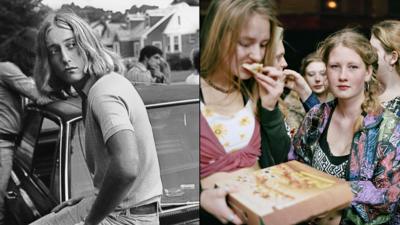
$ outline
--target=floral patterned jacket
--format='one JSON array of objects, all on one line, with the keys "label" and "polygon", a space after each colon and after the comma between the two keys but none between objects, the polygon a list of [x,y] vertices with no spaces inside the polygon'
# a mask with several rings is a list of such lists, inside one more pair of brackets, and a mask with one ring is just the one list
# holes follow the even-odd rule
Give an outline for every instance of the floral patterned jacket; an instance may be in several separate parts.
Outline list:
[{"label": "floral patterned jacket", "polygon": [[[397,208],[400,195],[400,119],[393,112],[387,110],[381,114],[376,116],[370,115],[365,116],[362,128],[354,134],[348,170],[346,173],[346,180],[350,182],[354,197],[351,206],[343,212],[342,220],[341,224],[376,224],[399,223],[400,221],[394,221],[398,210]],[[312,157],[312,146],[317,143],[320,136],[327,124],[329,116],[336,105],[336,101],[317,105],[308,112],[303,122],[293,140],[292,146],[289,155],[289,159],[296,159],[310,165]]]}]

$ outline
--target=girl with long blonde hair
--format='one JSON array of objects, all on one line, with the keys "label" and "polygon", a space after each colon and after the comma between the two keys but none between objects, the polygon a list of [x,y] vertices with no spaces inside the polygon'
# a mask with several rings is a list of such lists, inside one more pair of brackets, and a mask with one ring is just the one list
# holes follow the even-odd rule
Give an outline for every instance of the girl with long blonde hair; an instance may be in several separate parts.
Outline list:
[{"label": "girl with long blonde hair", "polygon": [[[237,224],[244,222],[227,206],[225,198],[226,190],[213,188],[212,180],[221,172],[233,172],[243,169],[256,168],[270,166],[285,161],[291,140],[287,134],[282,115],[277,106],[278,99],[283,90],[284,80],[282,72],[273,67],[267,55],[272,48],[271,43],[275,43],[274,39],[277,25],[275,3],[270,0],[215,0],[211,4],[203,25],[201,29],[201,105],[200,128],[200,174],[202,182],[201,205],[203,210],[200,214],[202,223],[209,224],[216,224],[229,222]],[[258,71],[254,72],[245,68],[246,64],[257,64],[261,67]]]},{"label": "girl with long blonde hair", "polygon": [[[319,48],[323,60],[327,67],[327,75],[330,91],[336,97],[334,101],[317,105],[308,112],[294,139],[289,158],[296,159],[327,173],[346,180],[350,183],[354,196],[351,206],[342,212],[335,212],[332,222],[347,224],[387,224],[394,216],[400,190],[398,186],[400,175],[398,166],[400,162],[399,157],[400,140],[397,138],[400,134],[399,118],[390,111],[385,111],[379,102],[379,83],[374,76],[378,66],[378,56],[375,50],[364,36],[351,29],[343,29],[330,36],[321,43]],[[325,224],[329,219],[320,223]]]}]

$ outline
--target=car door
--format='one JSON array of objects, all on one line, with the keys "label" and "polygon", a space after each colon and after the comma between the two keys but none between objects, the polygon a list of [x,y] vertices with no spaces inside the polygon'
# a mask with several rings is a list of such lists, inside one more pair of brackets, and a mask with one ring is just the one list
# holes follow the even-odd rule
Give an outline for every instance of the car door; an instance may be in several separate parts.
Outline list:
[{"label": "car door", "polygon": [[198,100],[193,99],[186,101],[173,101],[147,107],[149,118],[152,125],[160,167],[163,186],[163,195],[161,201],[161,205],[163,210],[160,216],[160,224],[197,224],[199,217],[199,139],[198,131],[199,127]]},{"label": "car door", "polygon": [[49,188],[51,174],[57,161],[54,156],[57,149],[59,134],[59,127],[55,121],[43,116],[42,112],[35,108],[29,108],[24,121],[27,123],[23,125],[23,131],[21,141],[16,148],[13,168],[7,192],[6,203],[10,212],[18,224],[27,224],[42,216],[47,214],[57,203],[50,193]]}]

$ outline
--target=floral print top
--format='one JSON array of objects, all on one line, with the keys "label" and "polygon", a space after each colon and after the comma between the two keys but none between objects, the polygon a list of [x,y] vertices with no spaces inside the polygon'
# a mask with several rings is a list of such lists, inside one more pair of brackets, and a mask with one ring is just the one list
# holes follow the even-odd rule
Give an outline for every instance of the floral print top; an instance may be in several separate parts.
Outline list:
[{"label": "floral print top", "polygon": [[[363,122],[363,127],[354,134],[352,148],[350,154],[348,170],[346,176],[346,180],[349,181],[354,195],[354,198],[350,207],[343,212],[341,224],[384,224],[393,223],[394,218],[398,215],[397,206],[400,195],[400,119],[392,112],[386,110],[382,114],[376,115],[366,115]],[[336,101],[317,105],[308,112],[303,122],[293,140],[293,144],[289,154],[289,159],[296,159],[310,165],[314,153],[311,147],[319,139],[322,132],[326,127],[328,119],[336,105]]]},{"label": "floral print top", "polygon": [[252,101],[248,100],[244,108],[240,110],[231,116],[222,115],[215,112],[204,104],[201,102],[201,112],[204,117],[207,121],[210,127],[222,146],[223,146],[226,152],[232,152],[236,151],[240,149],[248,144],[253,134],[255,125],[255,117],[254,113],[252,109]]}]

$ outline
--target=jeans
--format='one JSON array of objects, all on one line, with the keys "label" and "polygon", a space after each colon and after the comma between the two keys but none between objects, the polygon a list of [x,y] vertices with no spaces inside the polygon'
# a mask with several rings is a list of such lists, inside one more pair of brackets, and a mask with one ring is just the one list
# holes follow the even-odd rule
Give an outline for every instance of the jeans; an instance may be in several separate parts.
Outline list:
[{"label": "jeans", "polygon": [[7,141],[0,140],[0,225],[4,225],[5,199],[7,191],[8,182],[11,174],[13,160],[14,150],[14,144],[10,143],[5,142]]},{"label": "jeans", "polygon": [[[95,199],[95,196],[91,196],[83,199],[78,204],[68,207],[64,208],[60,211],[56,213],[51,213],[35,221],[30,225],[73,225],[83,221],[88,214]],[[114,212],[108,215],[99,225],[159,225],[159,217],[158,213],[142,215],[132,215],[126,210],[118,212]]]}]

